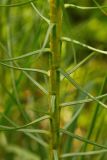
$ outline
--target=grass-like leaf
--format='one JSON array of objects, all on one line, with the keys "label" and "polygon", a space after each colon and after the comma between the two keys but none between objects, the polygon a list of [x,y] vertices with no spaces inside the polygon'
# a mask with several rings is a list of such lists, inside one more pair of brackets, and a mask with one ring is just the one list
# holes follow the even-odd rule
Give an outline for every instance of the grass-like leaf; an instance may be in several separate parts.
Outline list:
[{"label": "grass-like leaf", "polygon": [[34,124],[42,121],[46,119],[49,119],[51,117],[47,115],[48,116],[43,116],[27,124],[20,127],[11,127],[0,125],[1,129],[0,130],[8,131],[11,130],[17,130],[25,128]]},{"label": "grass-like leaf", "polygon": [[31,134],[33,133],[24,132],[25,136],[26,135],[36,142],[38,142],[38,144],[39,144],[43,147],[45,148],[43,149],[47,149],[49,146],[41,137],[36,134],[36,135]]},{"label": "grass-like leaf", "polygon": [[[48,144],[40,137],[36,134],[36,136],[29,132],[24,132],[23,130],[23,133],[32,139],[37,142],[41,145],[46,148],[47,146],[48,148]],[[6,114],[1,113],[2,116],[15,128],[17,128],[21,127],[16,124],[14,123],[16,122],[14,122],[5,115]],[[4,126],[3,126],[4,128],[6,127]],[[11,128],[12,128],[12,127],[11,126]],[[8,129],[8,128],[7,127],[7,129]],[[24,127],[24,129],[25,129],[25,128]]]},{"label": "grass-like leaf", "polygon": [[[91,58],[95,55],[95,52],[92,53],[85,58],[80,62],[77,64],[72,68],[67,71],[67,72],[69,75],[73,73],[74,72],[85,63]],[[61,79],[62,80],[66,77],[62,76]]]},{"label": "grass-like leaf", "polygon": [[95,55],[95,52],[94,52],[90,54],[80,62],[75,66],[71,69],[68,70],[67,73],[70,74],[74,72],[85,63]]},{"label": "grass-like leaf", "polygon": [[[86,137],[89,139],[91,138],[91,136],[93,133],[95,126],[95,125],[97,121],[99,111],[101,115],[101,110],[100,109],[102,108],[99,107],[99,103],[98,103],[95,108],[92,116],[92,119],[90,120],[91,122],[89,126],[88,132]],[[107,77],[105,75],[104,80],[102,84],[101,88],[99,92],[99,94],[102,94],[105,87],[107,81]],[[83,151],[85,152],[87,148],[87,143],[85,143],[83,147]],[[83,157],[81,157],[81,160],[83,160]]]},{"label": "grass-like leaf", "polygon": [[[85,99],[83,100],[79,100],[70,102],[62,103],[59,105],[62,107],[70,106],[79,104],[91,102],[96,100],[90,99]],[[107,95],[107,94],[105,94],[101,95],[94,98],[99,99],[106,97]]]},{"label": "grass-like leaf", "polygon": [[66,77],[67,80],[68,78],[69,82],[70,82],[78,89],[87,96],[91,97],[90,98],[98,103],[103,107],[107,109],[107,105],[106,105],[97,99],[85,90],[83,89],[82,88],[77,82],[70,77],[68,73],[61,69],[59,69],[62,74]]},{"label": "grass-like leaf", "polygon": [[35,55],[38,56],[38,54],[42,52],[42,53],[49,52],[50,52],[50,49],[48,48],[43,48],[45,49],[41,49],[27,53],[17,57],[5,59],[2,60],[2,62],[7,61],[12,61],[26,58],[27,57]]},{"label": "grass-like leaf", "polygon": [[23,148],[18,147],[20,146],[14,145],[7,145],[6,144],[5,149],[7,152],[8,153],[13,153],[18,156],[20,157],[24,157],[22,158],[27,160],[29,159],[30,160],[40,160],[39,156],[38,155],[31,152],[30,151]]},{"label": "grass-like leaf", "polygon": [[44,94],[48,95],[48,91],[39,83],[32,78],[27,72],[23,71],[23,72],[29,80],[41,90]]},{"label": "grass-like leaf", "polygon": [[96,0],[93,0],[93,1],[102,13],[107,16],[106,10],[105,12],[104,10],[104,6],[103,8]]},{"label": "grass-like leaf", "polygon": [[23,129],[19,129],[15,131],[30,133],[37,133],[49,135],[49,132],[45,130],[41,129],[30,129],[32,128],[28,129],[27,128]]},{"label": "grass-like leaf", "polygon": [[107,149],[107,146],[101,145],[92,141],[80,136],[74,134],[66,130],[62,129],[60,129],[60,133],[61,132],[67,135],[72,137],[73,138],[83,142],[85,142],[92,145],[102,148]]},{"label": "grass-like leaf", "polygon": [[17,3],[11,4],[3,4],[1,5],[0,3],[0,7],[17,7],[29,4],[30,3],[36,1],[34,0],[30,0],[26,2]]},{"label": "grass-like leaf", "polygon": [[34,3],[32,2],[31,1],[31,5],[36,12],[43,20],[49,24],[50,24],[50,23],[49,19],[43,16],[36,7]]},{"label": "grass-like leaf", "polygon": [[[14,70],[11,68],[10,67],[11,79],[12,83],[13,93],[14,93],[17,104],[17,106],[24,119],[27,120],[28,118],[28,117],[25,111],[22,109],[21,104],[21,103],[18,92],[16,82]],[[9,58],[11,58],[13,53],[12,52],[12,44],[11,35],[10,20],[10,12],[8,12],[8,9],[6,15],[7,13],[7,21],[8,25],[7,30],[7,53]],[[10,61],[10,65],[13,65],[13,62]]]},{"label": "grass-like leaf", "polygon": [[70,153],[63,154],[61,157],[62,158],[72,157],[83,156],[88,156],[100,154],[105,153],[107,153],[107,149],[104,149],[100,150],[92,151],[84,152]]},{"label": "grass-like leaf", "polygon": [[27,71],[34,72],[38,72],[44,74],[48,76],[48,72],[44,70],[32,68],[26,68],[18,67],[11,65],[5,64],[7,63],[0,62],[0,64],[7,67],[8,68],[10,68],[18,70]]},{"label": "grass-like leaf", "polygon": [[70,121],[66,124],[65,123],[64,129],[68,129],[73,123],[79,115],[83,108],[84,108],[84,104],[83,103],[73,116]]},{"label": "grass-like leaf", "polygon": [[[92,7],[84,6],[80,6],[73,4],[66,4],[68,3],[64,4],[64,7],[67,8],[74,8],[84,10],[93,10],[97,9],[98,11],[99,7],[98,6]],[[106,8],[107,8],[107,6],[100,6],[101,9]]]},{"label": "grass-like leaf", "polygon": [[57,150],[55,150],[53,151],[54,155],[54,160],[59,160]]},{"label": "grass-like leaf", "polygon": [[74,43],[86,48],[92,50],[92,51],[100,53],[105,54],[107,55],[107,51],[101,50],[93,47],[85,44],[76,40],[66,37],[62,37],[61,40]]}]

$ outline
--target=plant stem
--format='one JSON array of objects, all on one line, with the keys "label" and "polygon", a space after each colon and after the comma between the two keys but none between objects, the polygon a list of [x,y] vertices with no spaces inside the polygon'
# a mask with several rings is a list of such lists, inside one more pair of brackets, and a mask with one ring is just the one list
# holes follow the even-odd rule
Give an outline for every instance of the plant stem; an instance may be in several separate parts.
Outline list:
[{"label": "plant stem", "polygon": [[50,91],[49,102],[51,117],[52,117],[50,121],[50,130],[51,134],[50,145],[50,160],[53,160],[54,158],[54,151],[56,151],[59,158],[59,137],[60,119],[60,105],[59,107],[60,101],[60,74],[59,70],[60,66],[60,43],[61,25],[62,12],[61,7],[61,0],[50,0],[50,23],[54,24],[54,25],[51,32],[50,37],[50,48],[51,52],[50,61]]}]

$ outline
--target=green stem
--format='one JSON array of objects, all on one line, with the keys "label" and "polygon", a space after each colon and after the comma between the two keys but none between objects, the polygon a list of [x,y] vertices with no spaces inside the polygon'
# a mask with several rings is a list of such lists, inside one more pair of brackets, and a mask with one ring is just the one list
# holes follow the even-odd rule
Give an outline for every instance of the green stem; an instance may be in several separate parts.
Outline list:
[{"label": "green stem", "polygon": [[61,25],[62,12],[61,7],[61,0],[50,0],[50,23],[54,24],[54,25],[51,32],[50,37],[50,48],[51,52],[50,61],[50,94],[49,98],[50,108],[51,117],[52,117],[50,121],[50,130],[51,134],[50,147],[50,160],[53,160],[54,158],[54,151],[56,151],[59,158],[59,137],[60,119],[60,106],[59,108],[60,100],[60,74],[59,70],[60,66],[60,43]]}]

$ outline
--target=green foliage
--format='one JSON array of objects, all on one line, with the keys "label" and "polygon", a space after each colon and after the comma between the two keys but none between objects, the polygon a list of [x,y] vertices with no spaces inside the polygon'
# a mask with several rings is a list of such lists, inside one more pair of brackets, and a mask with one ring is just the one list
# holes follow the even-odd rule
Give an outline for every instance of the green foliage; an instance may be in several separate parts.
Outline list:
[{"label": "green foliage", "polygon": [[61,159],[72,160],[107,160],[107,116],[106,118],[107,107],[106,102],[107,98],[107,75],[106,71],[107,65],[106,63],[107,49],[106,39],[107,35],[106,31],[107,25],[107,1],[95,0],[82,0],[78,1],[74,0],[65,1],[61,0],[23,0],[1,0],[0,3],[0,140],[0,159],[11,160],[57,160]]}]

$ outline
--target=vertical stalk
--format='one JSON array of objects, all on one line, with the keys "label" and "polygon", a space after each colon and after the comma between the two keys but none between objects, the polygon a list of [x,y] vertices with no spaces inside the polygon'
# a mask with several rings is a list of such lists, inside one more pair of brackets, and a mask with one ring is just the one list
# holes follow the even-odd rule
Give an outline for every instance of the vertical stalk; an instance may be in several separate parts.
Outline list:
[{"label": "vertical stalk", "polygon": [[50,112],[52,117],[50,121],[50,130],[51,134],[50,145],[50,160],[53,160],[54,158],[54,153],[58,153],[57,154],[59,158],[59,137],[60,119],[60,109],[59,105],[60,97],[60,73],[58,69],[60,68],[60,56],[61,58],[60,51],[60,43],[61,25],[62,12],[61,5],[61,0],[50,0],[50,23],[54,25],[51,32],[50,37],[50,48],[51,52],[50,61],[50,94],[49,98],[50,106]]}]

